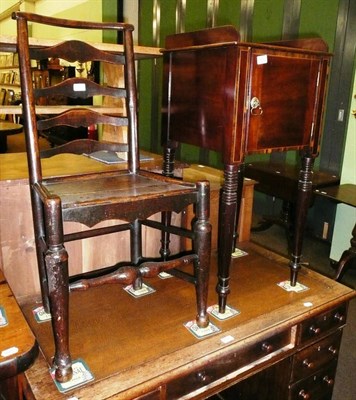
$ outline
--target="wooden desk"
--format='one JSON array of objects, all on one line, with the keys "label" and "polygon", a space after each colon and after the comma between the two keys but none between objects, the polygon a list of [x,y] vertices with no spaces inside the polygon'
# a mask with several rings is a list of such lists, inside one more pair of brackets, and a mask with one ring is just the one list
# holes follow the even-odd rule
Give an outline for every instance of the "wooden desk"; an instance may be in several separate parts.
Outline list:
[{"label": "wooden desk", "polygon": [[[336,203],[343,203],[356,208],[356,184],[344,184],[342,185],[333,186],[318,190],[320,189],[315,190],[315,194],[325,197]],[[344,251],[341,257],[336,266],[336,270],[335,279],[340,280],[348,267],[352,265],[352,263],[356,258],[356,217],[354,227],[352,231],[352,237],[350,241],[350,248]]]},{"label": "wooden desk", "polygon": [[25,319],[6,281],[2,271],[0,269],[0,306],[2,307],[1,318],[6,315],[7,325],[0,324],[0,398],[10,400],[19,398],[18,375],[21,374],[32,365],[38,354],[38,348],[36,340]]},{"label": "wooden desk", "polygon": [[23,128],[23,126],[22,125],[6,121],[0,121],[0,153],[5,153],[7,150],[7,136],[10,135],[22,132]]},{"label": "wooden desk", "polygon": [[[248,252],[247,256],[233,260],[231,271],[232,292],[228,304],[240,310],[240,314],[225,321],[212,320],[222,331],[204,339],[196,339],[183,325],[194,316],[194,293],[190,285],[175,278],[162,281],[156,277],[148,282],[157,290],[154,294],[138,299],[131,298],[120,286],[111,285],[71,294],[71,321],[70,344],[74,358],[82,358],[88,365],[96,379],[82,387],[63,394],[58,391],[49,375],[48,364],[53,350],[50,322],[36,324],[32,314],[36,297],[22,304],[23,309],[44,353],[26,373],[27,388],[36,400],[55,400],[72,398],[101,400],[106,399],[203,399],[236,384],[234,398],[286,400],[299,399],[301,390],[315,398],[331,399],[332,386],[342,328],[345,324],[348,301],[356,295],[353,290],[305,268],[300,271],[300,282],[309,288],[301,293],[287,292],[276,284],[289,278],[288,261],[253,244],[244,243],[242,248]],[[216,259],[213,257],[213,269],[210,282],[209,303],[216,304]],[[268,391],[265,384],[268,376]]]}]

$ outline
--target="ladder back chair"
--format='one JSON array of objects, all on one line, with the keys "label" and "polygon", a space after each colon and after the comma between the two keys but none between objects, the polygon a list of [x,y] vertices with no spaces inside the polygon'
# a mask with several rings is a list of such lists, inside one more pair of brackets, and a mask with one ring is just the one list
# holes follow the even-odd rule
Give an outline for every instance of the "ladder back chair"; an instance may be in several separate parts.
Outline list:
[{"label": "ladder back chair", "polygon": [[265,44],[240,42],[239,34],[232,25],[167,36],[163,53],[164,59],[162,137],[165,148],[166,174],[173,170],[175,152],[179,141],[220,153],[224,167],[224,181],[220,195],[218,238],[218,281],[219,311],[224,314],[229,291],[229,270],[241,200],[244,171],[244,156],[250,154],[277,151],[298,150],[302,153],[299,183],[294,240],[290,264],[292,287],[296,284],[301,262],[302,239],[312,187],[311,177],[314,160],[318,154],[321,133],[322,115],[330,56],[327,52],[327,46],[321,39],[315,38]]},{"label": "ladder back chair", "polygon": [[[136,91],[134,49],[132,36],[133,26],[129,24],[89,22],[60,19],[21,12],[12,14],[17,21],[17,49],[19,54],[24,125],[28,161],[30,189],[39,273],[44,309],[51,312],[55,346],[54,361],[55,377],[60,383],[70,380],[72,375],[71,358],[69,344],[69,291],[84,290],[94,286],[113,283],[132,284],[137,290],[141,287],[143,278],[156,277],[160,272],[167,271],[195,285],[197,304],[196,324],[203,328],[208,325],[207,298],[210,258],[211,227],[209,221],[209,182],[205,181],[193,184],[140,169],[137,117],[137,95]],[[109,273],[69,283],[68,262],[70,258],[64,244],[69,241],[77,240],[123,231],[129,232],[130,242],[130,259],[127,263],[111,266]],[[41,60],[50,58],[58,58],[73,62],[99,61],[123,66],[125,85],[120,88],[103,86],[83,77],[70,78],[52,87],[34,89],[31,76],[31,60]],[[101,172],[43,178],[41,159],[64,152],[72,152],[78,155],[104,149],[127,152],[127,168]],[[76,40],[66,40],[58,44],[39,47],[29,45],[28,23],[49,25],[67,29],[120,31],[123,36],[123,51],[110,52],[102,45],[95,45]],[[85,139],[68,143],[40,154],[38,140],[40,131],[62,126],[87,127],[94,124],[102,125],[128,126],[128,144],[105,143]],[[45,118],[38,118],[36,102],[43,97],[63,96],[85,98],[95,96],[110,96],[124,99],[126,106],[126,114],[118,107],[104,113],[97,107],[74,106],[61,113]],[[142,225],[158,230],[189,238],[193,241],[193,250],[189,253],[180,253],[170,257],[161,257],[160,252],[161,243],[157,243],[157,258],[149,259],[142,253]],[[154,214],[169,211],[180,212],[189,204],[195,204],[195,221],[191,230],[147,219]],[[85,225],[89,229],[66,233],[64,227],[65,221],[74,221]],[[118,220],[117,226],[94,227],[99,223],[107,220]],[[179,267],[192,265],[192,269],[182,271]]]}]

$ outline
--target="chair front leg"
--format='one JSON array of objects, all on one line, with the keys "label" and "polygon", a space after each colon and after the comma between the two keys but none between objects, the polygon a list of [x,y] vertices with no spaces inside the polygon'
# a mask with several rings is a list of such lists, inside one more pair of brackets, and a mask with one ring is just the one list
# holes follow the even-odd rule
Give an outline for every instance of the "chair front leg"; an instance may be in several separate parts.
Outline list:
[{"label": "chair front leg", "polygon": [[46,236],[48,247],[45,258],[48,280],[49,298],[53,333],[55,345],[55,353],[53,363],[55,370],[55,377],[57,381],[63,383],[69,381],[72,377],[72,363],[69,348],[69,291],[68,254],[63,244],[63,226],[61,214],[60,199],[51,200],[45,209],[46,225],[47,229]]},{"label": "chair front leg", "polygon": [[195,261],[196,290],[197,306],[197,315],[196,319],[197,325],[201,328],[207,327],[209,323],[209,318],[207,312],[208,291],[210,267],[211,247],[211,225],[209,221],[209,214],[210,192],[209,183],[205,181],[203,182],[198,182],[197,184],[199,191],[199,200],[196,207],[196,219],[194,223],[194,242],[193,247],[198,256],[197,262]]}]

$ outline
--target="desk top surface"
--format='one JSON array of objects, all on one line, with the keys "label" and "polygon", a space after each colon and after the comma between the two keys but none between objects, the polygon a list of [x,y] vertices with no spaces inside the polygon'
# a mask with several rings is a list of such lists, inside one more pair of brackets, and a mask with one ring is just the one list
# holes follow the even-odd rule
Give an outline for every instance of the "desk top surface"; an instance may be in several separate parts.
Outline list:
[{"label": "desk top surface", "polygon": [[[57,390],[48,372],[48,363],[53,351],[50,322],[37,324],[31,314],[36,299],[28,299],[23,305],[23,310],[31,326],[35,331],[44,356],[39,358],[36,363],[26,374],[36,399],[67,399],[70,395],[83,399],[123,399],[134,398],[157,387],[164,382],[192,371],[231,351],[238,351],[285,329],[291,329],[296,324],[351,299],[356,294],[353,290],[307,269],[302,268],[298,281],[309,289],[299,293],[288,292],[279,287],[278,283],[289,279],[288,261],[278,256],[265,258],[266,251],[252,244],[244,243],[247,255],[233,260],[231,271],[231,290],[229,305],[239,310],[241,314],[221,322],[211,316],[212,321],[222,331],[204,339],[196,339],[183,325],[195,317],[195,299],[193,286],[176,278],[164,279],[155,278],[147,282],[156,290],[153,294],[137,299],[130,296],[120,286],[110,285],[85,292],[75,292],[70,295],[70,342],[73,359],[82,358],[87,364],[95,377],[93,381],[64,395]],[[216,304],[215,284],[216,262],[214,257],[209,290],[209,304]]]},{"label": "desk top surface", "polygon": [[[126,163],[112,164],[106,164],[102,162],[94,160],[84,155],[64,154],[60,154],[51,158],[43,159],[42,161],[44,177],[51,177],[68,175],[80,173],[88,173],[106,171],[121,169],[126,167]],[[5,154],[0,154],[0,184],[3,182],[9,183],[9,181],[13,181],[17,183],[22,180],[27,182],[28,178],[28,170],[26,153],[7,153]],[[142,153],[151,155],[153,160],[141,161],[142,168],[156,169],[162,168],[162,157],[151,153],[143,152]]]},{"label": "desk top surface", "polygon": [[10,122],[6,122],[0,121],[0,134],[13,134],[18,133],[22,131],[23,127],[22,125]]},{"label": "desk top surface", "polygon": [[13,376],[23,371],[32,364],[36,357],[38,352],[38,348],[35,338],[26,321],[7,283],[1,270],[0,271],[0,305],[1,309],[0,322],[0,380]]},{"label": "desk top surface", "polygon": [[[160,48],[156,47],[140,46],[134,46],[134,51],[137,58],[150,58],[161,57],[162,55]],[[0,51],[7,52],[16,52],[16,36],[0,35]],[[37,47],[52,46],[61,42],[61,40],[37,38],[30,38],[30,46]],[[115,53],[123,53],[123,45],[110,43],[91,43],[95,46],[103,50]]]}]

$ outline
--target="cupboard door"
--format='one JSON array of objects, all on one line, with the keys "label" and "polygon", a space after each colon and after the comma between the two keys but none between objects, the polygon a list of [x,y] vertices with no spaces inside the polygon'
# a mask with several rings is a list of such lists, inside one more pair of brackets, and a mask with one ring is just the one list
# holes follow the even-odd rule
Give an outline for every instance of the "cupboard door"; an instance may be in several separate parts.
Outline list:
[{"label": "cupboard door", "polygon": [[295,52],[272,50],[262,49],[252,49],[250,59],[250,72],[247,102],[247,153],[262,152],[274,149],[284,150],[300,148],[308,146],[313,140],[315,114],[318,103],[318,85],[322,64],[319,57]]}]

